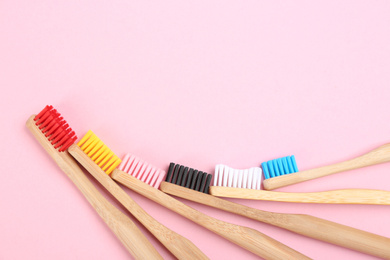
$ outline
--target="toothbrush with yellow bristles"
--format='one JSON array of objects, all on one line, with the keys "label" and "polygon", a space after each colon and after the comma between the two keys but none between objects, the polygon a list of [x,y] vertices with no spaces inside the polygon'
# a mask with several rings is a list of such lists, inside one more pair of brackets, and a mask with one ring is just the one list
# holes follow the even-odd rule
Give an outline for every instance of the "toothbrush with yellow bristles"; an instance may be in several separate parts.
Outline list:
[{"label": "toothbrush with yellow bristles", "polygon": [[206,255],[189,240],[166,227],[153,218],[138,205],[116,182],[109,177],[110,173],[122,162],[92,131],[88,131],[86,135],[75,145],[70,146],[68,150],[70,154],[94,176],[120,203],[136,218],[176,257],[179,259],[209,259]]},{"label": "toothbrush with yellow bristles", "polygon": [[[129,175],[132,179],[131,189],[187,218],[255,254],[266,259],[309,259],[309,258],[281,243],[253,229],[236,225],[215,219],[192,208],[162,192],[157,189],[161,181],[165,174],[163,171],[139,161],[133,165],[132,169],[140,173],[137,177],[139,180]],[[118,199],[131,212],[136,211],[134,215],[170,250],[177,250],[181,255],[180,259],[205,258],[199,251],[195,256],[196,251],[189,242],[178,238],[172,238],[170,233],[156,229],[157,224],[152,224],[149,219],[142,214],[135,204],[126,198],[126,193],[108,176],[118,170],[115,168],[121,163],[120,159],[95,135],[90,130],[81,140],[77,145],[73,144],[68,150],[71,155],[82,165]],[[142,181],[145,181],[155,187],[154,188]]]},{"label": "toothbrush with yellow bristles", "polygon": [[106,200],[104,196],[98,191],[85,175],[72,156],[70,156],[66,149],[75,141],[77,137],[66,122],[52,106],[47,106],[37,115],[32,115],[26,123],[26,126],[32,134],[62,170],[71,180],[81,192],[104,221],[135,259],[163,259],[158,252],[133,222],[128,217]]}]

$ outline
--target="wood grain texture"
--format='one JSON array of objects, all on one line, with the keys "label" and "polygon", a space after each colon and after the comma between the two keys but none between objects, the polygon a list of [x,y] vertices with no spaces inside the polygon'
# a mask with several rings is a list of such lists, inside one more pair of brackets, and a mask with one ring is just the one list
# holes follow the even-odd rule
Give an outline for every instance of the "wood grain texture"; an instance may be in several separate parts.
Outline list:
[{"label": "wood grain texture", "polygon": [[67,151],[63,152],[58,152],[50,143],[35,124],[34,118],[35,114],[28,119],[26,125],[33,135],[52,158],[63,171],[72,181],[82,193],[99,215],[109,227],[135,259],[163,259],[158,252],[133,222],[125,215],[105,199],[88,179],[73,158]]},{"label": "wood grain texture", "polygon": [[122,171],[115,169],[111,176],[113,179],[136,192],[185,217],[200,225],[255,254],[266,259],[310,259],[302,254],[271,238],[253,229],[232,224],[213,218],[198,211],[188,206],[166,194],[152,187],[145,183]]},{"label": "wood grain texture", "polygon": [[209,259],[206,255],[189,240],[166,227],[152,217],[143,209],[111,178],[91,159],[74,143],[68,150],[70,154],[94,176],[118,201],[135,217],[178,259]]},{"label": "wood grain texture", "polygon": [[176,196],[243,216],[262,222],[286,229],[299,234],[316,239],[337,245],[364,253],[386,259],[390,259],[390,239],[385,237],[381,236],[326,220],[308,215],[298,214],[289,214],[269,212],[252,208],[225,200],[203,193],[199,192],[170,183],[163,182],[160,187],[162,191]]},{"label": "wood grain texture", "polygon": [[250,189],[215,186],[210,186],[210,193],[212,196],[257,200],[274,201],[286,202],[309,203],[345,204],[362,204],[385,205],[390,205],[390,192],[381,190],[355,189],[336,190],[319,192],[300,193],[282,192],[269,191]]},{"label": "wood grain texture", "polygon": [[389,162],[390,160],[390,144],[385,144],[376,149],[369,152],[363,155],[350,160],[330,165],[308,170],[280,176],[275,177],[267,179],[263,181],[263,185],[266,190],[271,190],[282,187],[306,181],[313,179],[318,178],[337,173],[382,163]]}]

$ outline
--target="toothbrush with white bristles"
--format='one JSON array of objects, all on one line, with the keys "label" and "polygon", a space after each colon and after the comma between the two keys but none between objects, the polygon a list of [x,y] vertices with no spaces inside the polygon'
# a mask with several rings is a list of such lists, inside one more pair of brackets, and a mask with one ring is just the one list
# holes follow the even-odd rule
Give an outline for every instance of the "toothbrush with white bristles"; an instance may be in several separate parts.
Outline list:
[{"label": "toothbrush with white bristles", "polygon": [[263,177],[262,170],[258,167],[242,170],[234,169],[225,165],[220,164],[215,166],[214,185],[209,188],[209,192],[212,196],[257,200],[274,201],[284,202],[307,203],[345,204],[363,204],[386,205],[390,205],[390,192],[381,190],[357,189],[329,190],[331,191],[298,193],[288,192],[262,191],[261,184]]}]

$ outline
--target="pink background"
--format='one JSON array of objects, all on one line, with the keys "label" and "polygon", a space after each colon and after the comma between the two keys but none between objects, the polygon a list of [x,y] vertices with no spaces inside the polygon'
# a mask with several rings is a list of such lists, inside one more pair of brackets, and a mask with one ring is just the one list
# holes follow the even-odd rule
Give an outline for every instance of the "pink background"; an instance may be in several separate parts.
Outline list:
[{"label": "pink background", "polygon": [[[23,124],[30,115],[39,112],[46,104],[51,104],[61,112],[80,137],[91,128],[120,157],[129,151],[166,170],[171,161],[213,173],[214,165],[220,162],[239,169],[256,166],[264,161],[295,153],[300,170],[307,169],[351,158],[390,141],[390,87],[390,3],[386,1],[258,1],[102,1],[35,1],[3,0],[0,4],[0,66],[1,106],[3,126],[1,133],[3,178],[0,184],[0,259],[128,259],[130,255],[105,225],[81,194],[32,137]],[[278,212],[308,214],[390,237],[389,206],[301,204],[232,200],[255,208]],[[211,259],[255,259],[256,256],[133,192],[126,190],[148,212],[162,223],[193,241]],[[187,204],[214,217],[258,230],[315,259],[373,259],[373,257],[297,235],[293,233],[235,215],[182,200]],[[347,188],[389,189],[390,165],[384,164],[319,179],[280,189],[284,191],[320,191]],[[164,258],[171,259],[172,255],[141,227]]]}]

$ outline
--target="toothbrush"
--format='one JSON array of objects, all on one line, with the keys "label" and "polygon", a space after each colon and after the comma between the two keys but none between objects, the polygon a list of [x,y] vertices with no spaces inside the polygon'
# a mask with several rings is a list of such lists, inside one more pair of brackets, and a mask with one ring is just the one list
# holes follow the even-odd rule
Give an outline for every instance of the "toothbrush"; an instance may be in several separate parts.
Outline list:
[{"label": "toothbrush", "polygon": [[298,183],[332,174],[369,166],[382,163],[389,162],[390,160],[390,143],[381,146],[367,153],[353,159],[326,166],[321,167],[313,169],[302,171],[289,174],[280,173],[280,176],[270,176],[270,179],[266,178],[263,183],[265,189],[270,190]]},{"label": "toothbrush", "polygon": [[311,259],[304,255],[269,237],[253,229],[229,223],[213,218],[194,209],[158,190],[159,183],[156,185],[155,177],[146,170],[151,165],[133,156],[126,155],[119,169],[114,170],[111,175],[111,178],[138,193],[181,215],[204,227],[230,241],[257,255],[266,259]]},{"label": "toothbrush", "polygon": [[137,259],[163,259],[157,251],[133,222],[128,217],[107,201],[104,197],[87,178],[79,167],[77,163],[69,154],[66,150],[77,138],[74,133],[66,122],[52,106],[46,106],[37,116],[33,115],[26,121],[26,126],[41,145],[63,171],[72,181],[77,187],[108,226],[114,233],[130,253]]},{"label": "toothbrush", "polygon": [[[91,130],[76,144],[70,146],[68,150],[70,154],[94,176],[134,217],[136,217],[169,251],[179,259],[207,259],[209,258],[190,241],[182,236],[169,229],[157,221],[146,212],[113,180],[109,176],[113,170],[122,162]],[[158,171],[155,176],[163,176],[166,174],[162,171]]]},{"label": "toothbrush", "polygon": [[[166,181],[161,183],[160,188],[163,192],[189,200],[250,218],[262,222],[286,229],[293,232],[309,237],[327,242],[364,253],[383,258],[390,259],[390,239],[385,237],[374,234],[336,223],[312,216],[300,214],[290,214],[269,212],[251,208],[246,206],[218,198],[205,193],[207,187],[199,186],[198,190],[194,190],[187,184],[194,181],[187,177],[187,181],[184,182],[184,187],[177,185],[178,175],[175,180],[174,173],[172,178],[167,178]],[[172,162],[169,168],[168,175],[175,172],[179,165],[175,166]]]},{"label": "toothbrush", "polygon": [[319,192],[299,193],[281,192],[267,191],[261,190],[262,172],[261,168],[255,167],[250,169],[242,170],[234,169],[225,165],[220,164],[215,166],[214,185],[210,187],[210,194],[214,196],[247,199],[273,201],[289,202],[308,203],[348,204],[365,204],[386,205],[390,205],[390,191],[360,189],[353,189],[335,190]]}]

